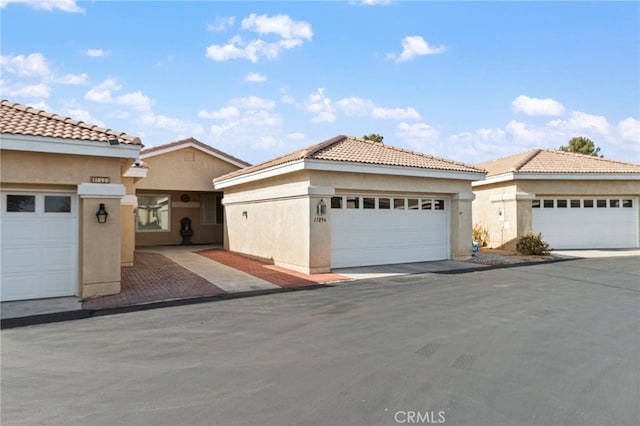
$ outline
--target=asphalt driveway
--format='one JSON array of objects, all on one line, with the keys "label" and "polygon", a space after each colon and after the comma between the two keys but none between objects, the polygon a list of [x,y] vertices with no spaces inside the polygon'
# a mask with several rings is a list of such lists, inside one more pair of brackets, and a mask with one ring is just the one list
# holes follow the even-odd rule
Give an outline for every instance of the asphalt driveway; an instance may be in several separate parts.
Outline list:
[{"label": "asphalt driveway", "polygon": [[93,425],[386,425],[411,423],[461,425],[640,425],[640,261],[639,257],[578,260],[450,275],[435,273],[359,281],[311,292],[297,292],[154,310],[6,330],[2,331],[2,424]]}]

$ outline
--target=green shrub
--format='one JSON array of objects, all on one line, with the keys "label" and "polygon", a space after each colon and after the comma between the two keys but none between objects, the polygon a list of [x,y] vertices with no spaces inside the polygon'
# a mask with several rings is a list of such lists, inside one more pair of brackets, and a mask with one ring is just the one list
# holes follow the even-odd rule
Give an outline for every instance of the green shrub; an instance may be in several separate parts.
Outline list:
[{"label": "green shrub", "polygon": [[541,233],[535,234],[530,233],[520,237],[517,243],[516,250],[521,253],[527,255],[545,255],[549,254],[549,244],[543,241]]},{"label": "green shrub", "polygon": [[488,230],[479,224],[474,224],[472,228],[472,237],[473,241],[478,241],[479,245],[483,247],[487,246],[489,238],[488,234]]}]

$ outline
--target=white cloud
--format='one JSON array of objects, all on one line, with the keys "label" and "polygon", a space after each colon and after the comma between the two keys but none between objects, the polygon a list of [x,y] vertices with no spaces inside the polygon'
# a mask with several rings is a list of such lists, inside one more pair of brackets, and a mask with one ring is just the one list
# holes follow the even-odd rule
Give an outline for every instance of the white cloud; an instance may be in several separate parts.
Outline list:
[{"label": "white cloud", "polygon": [[623,140],[633,142],[640,145],[640,121],[632,117],[628,117],[618,123],[618,130],[620,135]]},{"label": "white cloud", "polygon": [[351,1],[350,4],[353,4],[363,6],[383,6],[391,4],[391,0],[362,0],[358,1]]},{"label": "white cloud", "polygon": [[411,124],[402,122],[397,125],[397,132],[396,134],[406,140],[411,139],[433,140],[439,138],[439,133],[436,129],[429,125],[425,123],[417,123]]},{"label": "white cloud", "polygon": [[289,95],[285,94],[283,94],[280,99],[281,103],[286,104],[294,104],[295,102],[295,98]]},{"label": "white cloud", "polygon": [[264,82],[268,79],[267,78],[266,76],[258,73],[252,72],[251,72],[246,75],[244,80],[247,82]]},{"label": "white cloud", "polygon": [[276,127],[281,125],[281,117],[279,114],[271,113],[267,111],[263,110],[257,111],[251,110],[246,112],[245,116],[240,119],[240,124],[246,126],[255,128],[258,127]]},{"label": "white cloud", "polygon": [[254,151],[273,151],[281,148],[285,145],[281,142],[280,136],[282,121],[280,115],[266,110],[248,110],[241,112],[241,117],[235,117],[219,124],[212,125],[210,129],[211,141],[223,149],[232,150],[242,147],[250,153]]},{"label": "white cloud", "polygon": [[130,92],[114,97],[114,92],[121,90],[122,86],[113,78],[109,77],[98,85],[92,88],[85,94],[84,99],[100,103],[113,103],[126,106],[138,111],[150,111],[154,101],[140,91]]},{"label": "white cloud", "polygon": [[387,108],[375,107],[372,112],[371,117],[377,119],[409,120],[413,119],[417,120],[421,118],[420,114],[413,108],[410,107],[406,108]]},{"label": "white cloud", "polygon": [[411,124],[402,122],[398,124],[395,135],[414,149],[414,150],[423,152],[427,151],[427,147],[437,141],[440,135],[437,129],[425,123],[417,123]]},{"label": "white cloud", "polygon": [[297,141],[303,140],[305,139],[305,135],[304,133],[296,132],[295,133],[291,133],[287,134],[287,139]]},{"label": "white cloud", "polygon": [[348,116],[367,116],[373,119],[381,119],[404,120],[421,119],[420,115],[413,107],[401,108],[389,108],[376,106],[373,100],[355,97],[348,97],[335,102],[336,109]]},{"label": "white cloud", "polygon": [[206,48],[206,57],[216,61],[226,61],[234,59],[246,59],[254,63],[258,62],[259,59],[262,55],[268,59],[274,59],[278,57],[282,47],[277,43],[267,43],[260,39],[245,43],[240,36],[235,36],[225,46],[212,45]]},{"label": "white cloud", "polygon": [[2,69],[8,73],[15,74],[21,77],[37,77],[48,78],[52,75],[47,61],[41,53],[32,53],[27,55],[4,55],[0,56],[0,64]]},{"label": "white cloud", "polygon": [[277,137],[271,136],[259,136],[256,142],[252,143],[250,146],[251,149],[260,150],[269,150],[283,145],[281,141]]},{"label": "white cloud", "polygon": [[539,144],[543,142],[545,138],[545,132],[533,126],[531,126],[526,123],[512,120],[505,127],[507,133],[511,135],[512,140],[517,144],[532,145]]},{"label": "white cloud", "polygon": [[27,103],[26,105],[36,109],[38,109],[46,111],[51,111],[51,109],[49,105],[43,100],[40,100],[40,101],[33,103]]},{"label": "white cloud", "polygon": [[275,106],[275,102],[271,100],[262,98],[255,96],[246,97],[234,98],[229,101],[230,105],[245,109],[273,109]]},{"label": "white cloud", "polygon": [[150,98],[138,91],[132,92],[119,96],[115,99],[115,103],[127,106],[139,111],[149,111],[153,102]]},{"label": "white cloud", "polygon": [[198,117],[206,119],[222,119],[227,120],[238,117],[241,114],[238,108],[234,106],[229,106],[227,107],[223,107],[215,111],[210,111],[202,110],[198,113]]},{"label": "white cloud", "polygon": [[62,84],[73,85],[82,85],[88,83],[88,75],[85,73],[83,73],[78,75],[68,74],[55,79],[56,83]]},{"label": "white cloud", "polygon": [[610,126],[607,120],[604,116],[597,116],[578,111],[573,111],[568,120],[553,120],[547,123],[548,128],[549,127],[573,131],[581,131],[588,130],[595,131],[601,134],[606,134],[609,132]]},{"label": "white cloud", "polygon": [[121,89],[121,85],[119,85],[115,79],[111,78],[107,78],[103,82],[92,88],[85,94],[84,98],[95,102],[104,103],[113,101],[112,91],[117,91]]},{"label": "white cloud", "polygon": [[525,95],[520,95],[512,101],[512,108],[515,113],[523,113],[529,116],[536,116],[543,115],[558,116],[564,114],[565,108],[561,103],[553,99],[547,98],[548,99],[531,98]]},{"label": "white cloud", "polygon": [[372,100],[355,97],[347,97],[349,98],[344,98],[336,102],[336,107],[342,111],[345,115],[350,116],[369,116],[376,106]]},{"label": "white cloud", "polygon": [[72,74],[68,74],[61,76],[56,76],[52,70],[47,59],[40,53],[31,53],[27,55],[4,55],[0,56],[0,66],[3,71],[9,74],[13,74],[21,78],[39,79],[44,83],[52,83],[73,85],[84,84],[88,83],[88,75],[84,73],[76,75]]},{"label": "white cloud", "polygon": [[14,97],[37,98],[46,98],[50,96],[50,89],[48,85],[44,83],[29,85],[24,85],[20,84],[13,86],[8,86],[6,82],[0,79],[0,91],[4,97]]},{"label": "white cloud", "polygon": [[108,52],[102,49],[93,49],[89,48],[91,49],[87,49],[86,54],[87,56],[92,57],[102,57],[107,55],[109,53]]},{"label": "white cloud", "polygon": [[41,10],[50,11],[56,9],[66,12],[77,13],[84,13],[85,10],[77,5],[75,0],[0,0],[0,8],[3,8],[7,5],[12,3],[15,4],[21,3],[26,4],[36,10]]},{"label": "white cloud", "polygon": [[206,48],[206,57],[216,61],[226,61],[234,59],[246,59],[255,63],[262,57],[269,59],[274,59],[278,57],[283,49],[291,49],[302,45],[305,40],[310,40],[313,35],[310,24],[302,21],[295,21],[286,15],[279,15],[273,16],[252,14],[242,20],[242,28],[263,35],[278,35],[280,39],[270,43],[259,38],[246,42],[238,34],[232,38],[224,45],[212,44]]},{"label": "white cloud", "polygon": [[106,127],[104,122],[93,117],[90,112],[84,109],[76,108],[78,109],[71,109],[67,110],[68,115],[74,119],[82,121],[89,124],[96,125],[102,127]]},{"label": "white cloud", "polygon": [[295,21],[286,15],[277,15],[273,16],[250,14],[248,17],[242,20],[242,28],[246,30],[254,31],[260,34],[276,34],[286,40],[297,39],[303,39],[310,40],[313,36],[313,32],[309,23],[302,21]]},{"label": "white cloud", "polygon": [[316,115],[310,120],[314,123],[329,122],[334,122],[336,118],[333,109],[331,99],[325,96],[324,92],[324,88],[318,88],[316,92],[309,95],[308,100],[305,105],[308,112],[312,112]]},{"label": "white cloud", "polygon": [[448,49],[443,45],[436,47],[432,46],[421,36],[407,36],[403,38],[402,43],[403,50],[399,56],[394,53],[387,54],[387,58],[396,62],[403,62],[413,60],[416,56],[421,56],[439,54],[443,53]]},{"label": "white cloud", "polygon": [[168,116],[151,112],[145,112],[139,117],[141,122],[145,125],[167,130],[185,135],[199,136],[204,134],[204,129],[198,124],[191,123],[177,118],[168,117]]},{"label": "white cloud", "polygon": [[208,24],[206,30],[214,32],[219,32],[223,31],[229,27],[234,26],[236,17],[216,17],[213,24]]}]

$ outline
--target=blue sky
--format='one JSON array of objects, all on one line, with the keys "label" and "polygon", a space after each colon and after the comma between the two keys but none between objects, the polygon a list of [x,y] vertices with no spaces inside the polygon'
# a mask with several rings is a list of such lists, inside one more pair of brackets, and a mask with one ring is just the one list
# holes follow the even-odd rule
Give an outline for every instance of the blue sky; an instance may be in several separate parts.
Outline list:
[{"label": "blue sky", "polygon": [[592,138],[607,158],[640,162],[640,7],[638,2],[540,2],[536,3],[367,1],[323,2],[146,2],[53,0],[47,1],[1,0],[1,97],[138,136],[148,148],[191,136],[253,164],[338,135],[383,134],[385,143],[471,164],[536,148],[557,148],[575,135]]}]

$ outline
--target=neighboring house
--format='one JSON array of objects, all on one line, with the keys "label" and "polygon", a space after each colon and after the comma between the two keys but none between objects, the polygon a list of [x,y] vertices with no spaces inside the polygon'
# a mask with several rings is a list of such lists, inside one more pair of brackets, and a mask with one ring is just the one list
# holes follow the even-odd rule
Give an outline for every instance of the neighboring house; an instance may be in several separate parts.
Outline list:
[{"label": "neighboring house", "polygon": [[482,163],[477,166],[487,169],[487,180],[472,183],[476,198],[473,204],[473,223],[487,229],[489,236],[488,247],[502,247],[514,249],[518,238],[530,232],[542,234],[543,239],[556,249],[613,248],[638,248],[640,243],[639,231],[640,219],[638,204],[640,192],[640,164],[624,162],[555,150],[536,149],[516,155]]},{"label": "neighboring house", "polygon": [[135,224],[136,245],[140,246],[181,244],[182,238],[180,231],[182,219],[190,219],[191,242],[195,244],[223,244],[223,224],[224,216],[221,201],[223,195],[221,191],[214,191],[211,183],[212,179],[248,166],[249,164],[192,138],[183,140],[143,150],[140,158],[148,168],[146,176],[135,184],[135,190],[137,197],[137,211]]},{"label": "neighboring house", "polygon": [[344,136],[338,136],[313,146],[214,179],[214,188],[224,190],[225,222],[225,248],[231,251],[271,260],[276,264],[306,273],[327,272],[330,268],[437,260],[468,255],[471,250],[471,182],[484,178],[484,171],[476,167],[405,150],[375,142]]},{"label": "neighboring house", "polygon": [[[135,194],[125,188],[132,188],[135,178],[128,175],[130,167],[138,156],[142,145],[138,138],[8,101],[0,101],[0,179],[1,201],[1,301],[64,296],[78,296],[82,298],[118,293],[120,289],[120,266],[133,260],[134,232],[127,232],[135,205]],[[97,214],[101,208],[109,214],[105,223],[99,223]]]}]

